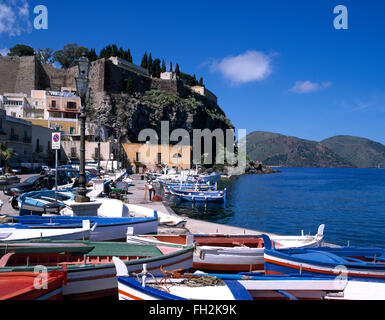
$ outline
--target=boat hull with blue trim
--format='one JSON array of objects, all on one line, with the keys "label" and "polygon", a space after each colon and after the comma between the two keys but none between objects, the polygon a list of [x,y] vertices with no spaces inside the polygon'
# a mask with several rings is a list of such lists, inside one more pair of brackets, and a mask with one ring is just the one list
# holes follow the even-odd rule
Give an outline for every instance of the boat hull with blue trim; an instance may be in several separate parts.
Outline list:
[{"label": "boat hull with blue trim", "polygon": [[385,250],[380,248],[335,247],[321,247],[294,249],[276,249],[268,236],[263,235],[265,246],[264,261],[266,274],[300,274],[317,276],[318,275],[331,276],[340,275],[352,280],[373,281],[378,281],[385,282]]},{"label": "boat hull with blue trim", "polygon": [[61,191],[56,193],[54,190],[43,190],[41,191],[36,191],[25,193],[19,196],[18,200],[19,206],[19,215],[42,214],[48,214],[50,213],[59,214],[62,209],[66,207],[64,201],[70,200],[74,200],[74,193],[70,192]]},{"label": "boat hull with blue trim", "polygon": [[227,194],[227,190],[221,191],[211,191],[213,192],[207,191],[209,192],[201,191],[186,191],[174,189],[170,189],[171,194],[175,196],[184,201],[197,202],[222,202],[226,200]]},{"label": "boat hull with blue trim", "polygon": [[[191,244],[194,242],[196,246],[194,253],[194,262],[193,267],[198,270],[222,272],[235,272],[257,270],[264,270],[264,244],[261,235],[233,234],[228,235],[222,234],[203,234],[185,235],[159,234],[153,235],[127,236],[127,242],[141,244],[152,244],[152,245],[165,243],[184,244]],[[317,234],[313,236],[309,235],[291,236],[274,236],[274,240],[276,244],[283,248],[310,247],[315,247],[320,245],[323,239],[324,225],[320,225]]]},{"label": "boat hull with blue trim", "polygon": [[[137,235],[156,233],[158,229],[158,218],[155,212],[154,217],[133,217],[111,218],[107,218],[94,216],[90,217],[84,216],[29,216],[11,217],[19,223],[30,228],[39,226],[40,225],[51,226],[52,229],[57,228],[76,228],[82,226],[83,221],[90,221],[90,225],[95,228],[90,235],[90,240],[95,241],[117,241],[126,239],[127,231],[129,227],[132,228],[132,234]],[[66,239],[61,240],[80,240],[83,238],[79,237],[78,238]]]},{"label": "boat hull with blue trim", "polygon": [[309,299],[321,299],[327,296],[340,295],[346,286],[346,282],[339,282],[329,278],[299,277],[265,276],[261,274],[254,275],[230,274],[207,274],[203,273],[185,274],[174,274],[170,273],[163,276],[155,276],[150,274],[145,265],[141,274],[135,277],[129,275],[123,262],[119,258],[115,257],[113,259],[117,271],[118,293],[120,300],[236,300],[281,299],[286,300]]}]

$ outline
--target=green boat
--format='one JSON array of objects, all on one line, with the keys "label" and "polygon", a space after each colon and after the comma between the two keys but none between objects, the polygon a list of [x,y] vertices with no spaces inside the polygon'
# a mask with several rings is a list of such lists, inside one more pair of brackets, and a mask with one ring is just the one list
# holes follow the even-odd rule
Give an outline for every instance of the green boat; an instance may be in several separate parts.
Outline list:
[{"label": "green boat", "polygon": [[42,271],[63,270],[66,274],[67,280],[63,288],[63,299],[94,299],[118,294],[115,268],[112,258],[117,257],[123,261],[131,273],[140,273],[143,268],[143,264],[147,264],[148,271],[155,275],[162,275],[164,271],[170,271],[178,269],[187,270],[192,269],[194,246],[164,244],[162,245],[148,245],[112,242],[68,241],[29,241],[25,242],[0,243],[0,273],[11,272],[35,272],[40,276]]}]

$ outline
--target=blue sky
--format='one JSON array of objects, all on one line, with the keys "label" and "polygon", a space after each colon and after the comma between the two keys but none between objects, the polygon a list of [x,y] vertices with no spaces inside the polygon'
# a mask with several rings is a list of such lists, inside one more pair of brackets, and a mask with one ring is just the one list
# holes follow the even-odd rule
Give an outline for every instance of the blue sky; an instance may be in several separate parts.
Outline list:
[{"label": "blue sky", "polygon": [[[202,1],[131,1],[123,0],[107,1],[0,0],[0,49],[3,53],[15,44],[24,43],[36,48],[51,48],[58,50],[68,43],[74,43],[99,50],[106,45],[114,43],[125,48],[130,48],[135,63],[139,64],[145,51],[152,53],[153,58],[159,57],[180,65],[182,71],[204,78],[207,88],[218,96],[219,104],[238,129],[270,131],[318,141],[335,135],[344,134],[366,137],[385,144],[385,2],[372,0],[306,0]],[[33,25],[34,15],[33,10],[36,5],[45,5],[48,9],[48,30],[34,30]],[[345,5],[348,10],[348,30],[335,30],[333,23],[335,16],[333,10],[336,5]],[[12,20],[9,15],[1,12],[5,5],[27,9],[18,11],[19,19]],[[13,26],[7,28],[5,22]]]}]

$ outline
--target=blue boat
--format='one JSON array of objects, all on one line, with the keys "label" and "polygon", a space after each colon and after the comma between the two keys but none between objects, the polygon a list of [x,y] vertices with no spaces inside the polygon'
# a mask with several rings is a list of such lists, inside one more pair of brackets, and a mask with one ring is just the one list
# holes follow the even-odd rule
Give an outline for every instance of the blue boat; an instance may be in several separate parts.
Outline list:
[{"label": "blue boat", "polygon": [[176,196],[180,199],[184,201],[199,202],[222,202],[226,200],[227,194],[227,189],[226,189],[222,191],[200,191],[184,190],[172,189],[171,187],[170,191],[172,195]]},{"label": "blue boat", "polygon": [[36,214],[38,215],[47,214],[59,214],[62,209],[66,207],[64,201],[70,200],[74,200],[75,195],[70,191],[58,191],[56,194],[55,190],[44,190],[40,191],[34,191],[26,193],[20,195],[18,199],[19,209],[19,216]]},{"label": "blue boat", "polygon": [[329,247],[323,246],[310,248],[290,249],[276,249],[268,236],[263,235],[265,245],[264,258],[264,265],[266,275],[286,274],[309,275],[316,276],[320,275],[329,276],[334,276],[339,275],[351,279],[363,281],[376,281],[385,282],[385,250],[381,248],[338,247]]},{"label": "blue boat", "polygon": [[[128,227],[132,228],[131,233],[139,235],[144,234],[156,233],[158,226],[158,217],[155,210],[153,217],[128,217],[114,218],[78,216],[40,216],[36,215],[28,216],[6,216],[17,222],[13,225],[22,228],[49,228],[53,229],[68,228],[82,228],[84,221],[88,220],[93,230],[90,235],[90,240],[95,241],[111,241],[126,240]],[[6,224],[0,225],[0,232],[2,227],[6,228]]]}]

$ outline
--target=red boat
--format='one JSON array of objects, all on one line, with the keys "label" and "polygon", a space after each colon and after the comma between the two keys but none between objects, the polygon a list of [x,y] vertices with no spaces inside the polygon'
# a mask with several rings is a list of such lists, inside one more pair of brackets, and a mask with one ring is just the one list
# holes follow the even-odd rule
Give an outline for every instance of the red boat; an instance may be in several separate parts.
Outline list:
[{"label": "red boat", "polygon": [[44,274],[36,272],[18,272],[0,273],[0,300],[62,300],[62,288],[65,283],[65,272],[52,271]]}]

